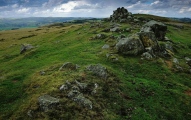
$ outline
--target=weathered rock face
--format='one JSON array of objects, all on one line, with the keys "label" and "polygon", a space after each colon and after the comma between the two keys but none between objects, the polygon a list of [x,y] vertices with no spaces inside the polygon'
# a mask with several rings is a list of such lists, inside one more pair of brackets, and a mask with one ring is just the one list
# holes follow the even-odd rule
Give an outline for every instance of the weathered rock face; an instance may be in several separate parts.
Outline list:
[{"label": "weathered rock face", "polygon": [[157,22],[153,20],[152,20],[148,22],[144,25],[142,26],[144,27],[142,27],[140,32],[154,32],[155,36],[157,40],[164,40],[165,38],[166,33],[167,29],[167,26],[164,24],[160,22]]},{"label": "weathered rock face", "polygon": [[113,22],[118,22],[123,23],[134,20],[133,17],[132,13],[128,12],[128,10],[123,7],[121,8],[117,8],[117,10],[113,11],[113,15],[110,16],[110,21]]},{"label": "weathered rock face", "polygon": [[59,103],[59,99],[52,97],[48,95],[42,95],[44,96],[40,96],[38,99],[38,100],[41,110],[45,111],[45,112],[57,105]]},{"label": "weathered rock face", "polygon": [[104,79],[106,79],[108,76],[107,69],[101,65],[99,64],[95,65],[89,65],[87,68],[87,70],[91,71],[91,73],[92,71],[94,75],[95,73],[95,75],[100,77]]},{"label": "weathered rock face", "polygon": [[116,45],[116,49],[117,49],[119,53],[121,53],[125,55],[136,55],[140,54],[144,52],[144,47],[140,39],[139,38],[139,37],[136,33],[135,35],[131,35],[133,36],[127,38],[123,38],[120,40],[119,41]]}]

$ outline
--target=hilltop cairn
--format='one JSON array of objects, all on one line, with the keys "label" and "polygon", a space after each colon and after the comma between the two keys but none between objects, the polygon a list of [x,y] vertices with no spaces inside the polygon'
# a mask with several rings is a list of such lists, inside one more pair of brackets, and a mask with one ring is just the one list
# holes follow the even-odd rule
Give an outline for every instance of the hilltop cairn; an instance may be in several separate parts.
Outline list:
[{"label": "hilltop cairn", "polygon": [[123,7],[121,8],[117,8],[117,10],[113,11],[113,14],[109,17],[111,18],[109,18],[111,22],[118,22],[123,23],[127,22],[136,21],[134,18],[134,17],[131,12],[127,12],[129,11]]}]

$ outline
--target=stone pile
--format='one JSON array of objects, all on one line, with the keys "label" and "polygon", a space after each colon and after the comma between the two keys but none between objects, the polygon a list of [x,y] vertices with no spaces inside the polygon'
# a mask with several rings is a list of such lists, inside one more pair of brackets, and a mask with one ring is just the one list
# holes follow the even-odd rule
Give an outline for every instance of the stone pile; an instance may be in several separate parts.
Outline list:
[{"label": "stone pile", "polygon": [[[72,99],[72,100],[80,105],[81,105],[89,109],[92,109],[92,103],[89,99],[84,96],[85,93],[88,88],[88,84],[86,83],[82,83],[76,80],[75,81],[71,83],[67,81],[67,82],[60,87],[60,91],[65,91],[69,94],[67,94],[68,98]],[[95,88],[97,87],[96,85]],[[92,91],[93,93],[93,88]]]},{"label": "stone pile", "polygon": [[118,22],[123,23],[133,21],[135,20],[131,12],[127,12],[129,11],[123,7],[121,8],[117,8],[117,10],[113,11],[113,15],[111,15],[109,19],[110,19],[111,22]]}]

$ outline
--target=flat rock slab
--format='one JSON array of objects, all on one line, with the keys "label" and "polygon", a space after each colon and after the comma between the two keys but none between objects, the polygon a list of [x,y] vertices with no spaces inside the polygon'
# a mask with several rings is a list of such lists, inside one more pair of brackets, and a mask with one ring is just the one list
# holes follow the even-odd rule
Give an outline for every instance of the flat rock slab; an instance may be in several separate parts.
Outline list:
[{"label": "flat rock slab", "polygon": [[55,106],[59,103],[59,99],[53,97],[48,95],[42,95],[44,96],[40,96],[38,99],[38,100],[40,107],[43,111],[47,111]]},{"label": "flat rock slab", "polygon": [[87,70],[91,71],[91,73],[92,71],[94,75],[95,73],[95,75],[104,79],[106,79],[108,76],[107,69],[100,64],[96,64],[98,65],[89,65],[87,68]]}]

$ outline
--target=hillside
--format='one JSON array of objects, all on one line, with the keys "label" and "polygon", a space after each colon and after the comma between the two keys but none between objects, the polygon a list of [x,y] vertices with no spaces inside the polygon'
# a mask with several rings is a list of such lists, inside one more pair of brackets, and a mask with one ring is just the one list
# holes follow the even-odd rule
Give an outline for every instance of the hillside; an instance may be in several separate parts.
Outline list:
[{"label": "hillside", "polygon": [[[156,120],[160,119],[169,120],[189,120],[191,116],[191,69],[189,65],[191,54],[191,26],[187,23],[181,23],[182,27],[177,27],[180,23],[162,19],[168,19],[157,16],[158,21],[163,20],[162,22],[167,25],[167,29],[166,36],[173,45],[173,51],[168,51],[170,56],[166,57],[158,56],[148,60],[141,57],[141,54],[131,55],[120,53],[116,48],[116,44],[121,40],[139,32],[146,21],[142,21],[136,16],[134,22],[112,23],[109,21],[90,21],[82,24],[62,23],[36,28],[31,28],[14,30],[0,31],[0,119],[4,120],[8,119],[19,120],[31,119],[40,120],[58,119],[63,120],[88,120],[92,119],[99,120],[124,120],[128,119],[135,120]],[[161,49],[166,45],[163,41],[159,41]],[[147,20],[147,16],[142,15],[141,17]]]},{"label": "hillside", "polygon": [[23,28],[33,28],[37,27],[35,28],[42,26],[55,23],[66,22],[77,20],[93,19],[91,18],[87,18],[83,17],[85,18],[75,17],[30,17],[28,18],[0,18],[0,30],[7,30]]}]

